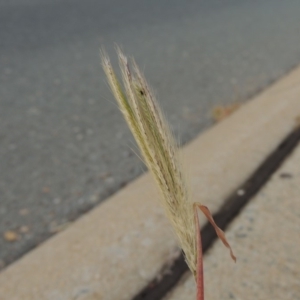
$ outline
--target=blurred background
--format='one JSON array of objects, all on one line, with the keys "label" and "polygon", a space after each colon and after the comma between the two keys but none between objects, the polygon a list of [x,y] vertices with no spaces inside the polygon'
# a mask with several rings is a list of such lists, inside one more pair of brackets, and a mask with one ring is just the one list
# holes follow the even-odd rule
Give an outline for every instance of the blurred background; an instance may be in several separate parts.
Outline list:
[{"label": "blurred background", "polygon": [[235,103],[241,104],[263,88],[289,71],[300,62],[300,2],[296,0],[203,0],[199,1],[87,0],[0,0],[0,178],[0,268],[4,267],[53,234],[62,230],[83,213],[95,206],[143,172],[145,168],[132,149],[136,149],[133,139],[114,101],[100,65],[99,49],[104,46],[116,66],[114,44],[119,44],[127,55],[134,56],[155,91],[176,136],[182,145],[214,123],[216,107],[223,107]]}]

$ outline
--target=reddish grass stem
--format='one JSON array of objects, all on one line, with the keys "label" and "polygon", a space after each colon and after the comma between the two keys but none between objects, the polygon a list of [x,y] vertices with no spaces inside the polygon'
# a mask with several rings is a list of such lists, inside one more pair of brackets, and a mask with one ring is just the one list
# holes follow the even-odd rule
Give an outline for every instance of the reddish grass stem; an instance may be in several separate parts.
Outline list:
[{"label": "reddish grass stem", "polygon": [[202,247],[201,234],[199,221],[198,212],[198,205],[194,203],[195,224],[196,232],[196,251],[197,255],[196,274],[196,280],[197,296],[196,300],[204,300],[204,285],[203,264],[203,258]]}]

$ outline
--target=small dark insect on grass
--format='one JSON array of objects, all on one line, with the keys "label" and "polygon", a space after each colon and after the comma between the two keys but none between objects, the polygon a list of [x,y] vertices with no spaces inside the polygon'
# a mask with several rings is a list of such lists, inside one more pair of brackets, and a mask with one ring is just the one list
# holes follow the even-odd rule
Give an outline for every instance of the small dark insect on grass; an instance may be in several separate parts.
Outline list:
[{"label": "small dark insect on grass", "polygon": [[118,53],[119,63],[122,75],[123,85],[118,80],[107,55],[102,51],[102,64],[110,86],[128,125],[136,140],[144,159],[158,186],[161,193],[161,203],[164,208],[166,214],[174,228],[176,234],[180,245],[185,255],[186,261],[195,279],[197,287],[197,300],[204,300],[203,263],[201,239],[198,216],[198,207],[214,228],[217,234],[224,244],[230,251],[231,257],[235,260],[233,253],[223,231],[216,225],[208,208],[200,203],[193,203],[190,199],[190,195],[182,169],[178,149],[173,137],[147,82],[137,66],[134,60],[132,60],[133,70],[129,68],[128,60],[122,52],[118,49]]}]

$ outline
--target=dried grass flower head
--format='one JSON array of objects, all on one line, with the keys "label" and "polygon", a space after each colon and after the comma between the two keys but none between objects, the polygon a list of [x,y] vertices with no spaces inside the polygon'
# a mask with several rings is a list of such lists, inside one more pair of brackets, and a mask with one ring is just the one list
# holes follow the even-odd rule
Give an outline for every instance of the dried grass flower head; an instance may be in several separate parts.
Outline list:
[{"label": "dried grass flower head", "polygon": [[166,214],[170,221],[178,238],[181,247],[185,255],[186,261],[192,273],[196,276],[197,260],[196,230],[194,209],[182,170],[177,146],[169,128],[149,86],[134,60],[131,60],[132,70],[129,66],[128,60],[119,48],[117,51],[122,77],[122,85],[119,81],[112,67],[110,60],[104,51],[101,52],[102,64],[110,86],[113,93],[134,137],[141,151],[143,157],[147,165],[159,187],[162,195],[161,202]]}]

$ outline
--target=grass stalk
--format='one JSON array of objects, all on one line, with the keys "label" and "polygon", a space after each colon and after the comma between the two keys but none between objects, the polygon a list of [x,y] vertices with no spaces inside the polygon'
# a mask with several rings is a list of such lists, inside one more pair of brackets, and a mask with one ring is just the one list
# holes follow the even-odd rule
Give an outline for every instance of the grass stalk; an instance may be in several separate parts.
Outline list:
[{"label": "grass stalk", "polygon": [[185,256],[186,261],[196,281],[197,287],[197,300],[204,300],[203,265],[201,237],[198,216],[198,208],[202,211],[209,221],[214,227],[218,235],[226,247],[230,249],[231,257],[236,260],[222,230],[216,225],[207,207],[191,201],[190,195],[182,169],[178,149],[169,127],[157,103],[149,86],[134,60],[132,58],[132,70],[129,66],[128,60],[119,48],[117,50],[123,85],[119,82],[108,57],[104,51],[101,52],[102,64],[103,68],[108,80],[110,87],[122,113],[139,147],[143,157],[158,186],[161,193],[161,203],[169,220],[173,226],[174,230]]}]

